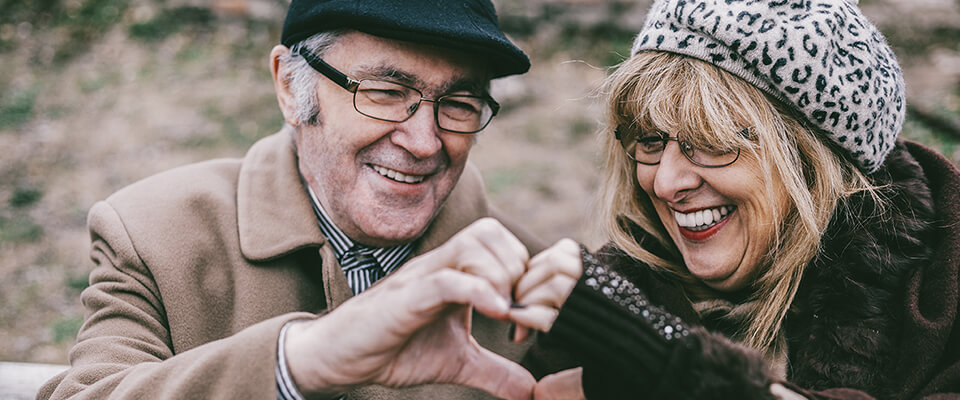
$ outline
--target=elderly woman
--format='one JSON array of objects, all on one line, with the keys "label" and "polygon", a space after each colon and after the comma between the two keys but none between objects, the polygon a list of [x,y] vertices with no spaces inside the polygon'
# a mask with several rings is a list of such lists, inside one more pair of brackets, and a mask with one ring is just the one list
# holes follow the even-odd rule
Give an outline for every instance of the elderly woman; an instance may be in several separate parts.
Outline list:
[{"label": "elderly woman", "polygon": [[[528,323],[548,332],[526,358],[528,366],[541,375],[581,364],[582,370],[569,370],[543,379],[537,392],[541,397],[569,390],[586,398],[925,398],[960,391],[960,325],[958,319],[958,289],[960,261],[960,174],[951,163],[924,146],[897,138],[905,113],[903,76],[889,46],[852,1],[657,0],[627,59],[606,82],[609,128],[604,134],[607,159],[602,195],[602,222],[611,242],[595,254],[584,252],[582,274],[573,290],[560,279],[552,286],[547,269],[530,271],[516,287],[517,302],[528,305],[562,305],[559,313]],[[537,306],[516,313],[537,314]]]}]

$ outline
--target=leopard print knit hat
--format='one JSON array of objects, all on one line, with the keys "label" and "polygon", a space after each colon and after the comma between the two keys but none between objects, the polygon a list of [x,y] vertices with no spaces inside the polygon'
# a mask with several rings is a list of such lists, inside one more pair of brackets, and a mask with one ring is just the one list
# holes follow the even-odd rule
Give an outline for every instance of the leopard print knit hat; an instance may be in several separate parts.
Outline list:
[{"label": "leopard print knit hat", "polygon": [[867,20],[852,0],[656,0],[649,12],[643,28],[635,40],[631,54],[651,50],[674,52],[706,61],[742,78],[794,110],[810,126],[833,141],[864,172],[871,173],[877,170],[893,146],[905,118],[905,92],[902,72],[891,49],[878,29]]}]

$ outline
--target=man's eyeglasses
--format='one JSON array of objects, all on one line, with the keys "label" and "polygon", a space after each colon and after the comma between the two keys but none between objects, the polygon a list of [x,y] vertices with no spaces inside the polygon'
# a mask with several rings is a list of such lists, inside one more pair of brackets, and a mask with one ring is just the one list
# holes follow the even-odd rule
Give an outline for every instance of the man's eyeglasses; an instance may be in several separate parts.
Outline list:
[{"label": "man's eyeglasses", "polygon": [[297,45],[294,51],[303,57],[311,67],[341,87],[354,94],[353,100],[355,109],[361,114],[374,119],[391,122],[403,122],[410,118],[418,109],[423,101],[433,102],[435,121],[440,128],[447,131],[466,134],[479,132],[486,127],[499,110],[500,106],[497,102],[488,96],[481,96],[466,94],[447,94],[434,99],[426,99],[418,89],[400,83],[377,79],[366,79],[354,80],[326,63],[302,45]]},{"label": "man's eyeglasses", "polygon": [[[614,133],[629,158],[641,164],[648,165],[655,165],[659,164],[668,141],[676,141],[685,157],[692,163],[700,167],[713,168],[726,167],[739,159],[740,149],[728,151],[721,151],[714,149],[697,148],[691,144],[676,137],[670,137],[666,133],[658,131],[640,132],[625,129],[618,125]],[[749,128],[744,128],[739,134],[745,136],[749,135]]]}]

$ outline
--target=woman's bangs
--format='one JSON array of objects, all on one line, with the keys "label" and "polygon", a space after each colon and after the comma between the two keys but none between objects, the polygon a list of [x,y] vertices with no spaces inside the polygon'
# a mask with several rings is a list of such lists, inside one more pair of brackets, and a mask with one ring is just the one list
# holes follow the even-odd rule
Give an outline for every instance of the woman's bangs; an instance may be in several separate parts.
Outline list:
[{"label": "woman's bangs", "polygon": [[[677,90],[670,85],[666,85],[648,74],[643,74],[637,76],[629,90],[622,91],[619,111],[616,116],[619,125],[631,130],[647,131],[655,129],[669,131],[669,127],[678,125],[676,114],[678,110],[674,101],[661,101],[666,98],[671,98],[677,95]],[[670,78],[665,77],[664,81]]]},{"label": "woman's bangs", "polygon": [[750,138],[741,135],[741,131],[750,126],[751,116],[744,110],[757,107],[752,101],[745,99],[743,88],[723,76],[722,72],[714,67],[696,60],[672,55],[653,55],[644,58],[646,63],[626,86],[615,92],[620,93],[618,109],[615,118],[618,125],[644,131],[653,130],[663,131],[672,136],[677,136],[697,147],[721,150],[729,150],[751,146]]},{"label": "woman's bangs", "polygon": [[753,119],[749,114],[749,110],[753,109],[757,106],[745,98],[745,94],[736,84],[725,78],[722,72],[714,67],[698,61],[689,62],[684,93],[678,102],[676,114],[680,116],[681,123],[677,133],[681,139],[697,147],[721,150],[730,150],[752,145],[748,137],[741,134],[744,129],[749,128]]}]

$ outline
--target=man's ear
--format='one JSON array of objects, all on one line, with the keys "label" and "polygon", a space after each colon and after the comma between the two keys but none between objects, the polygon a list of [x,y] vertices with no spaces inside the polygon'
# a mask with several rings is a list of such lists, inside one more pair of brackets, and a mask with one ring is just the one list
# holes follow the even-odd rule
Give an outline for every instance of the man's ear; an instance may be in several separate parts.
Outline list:
[{"label": "man's ear", "polygon": [[291,89],[289,80],[287,79],[289,71],[281,71],[281,68],[288,68],[288,66],[282,64],[279,58],[289,52],[288,47],[281,45],[277,45],[270,51],[270,69],[274,81],[276,94],[279,106],[286,122],[292,126],[298,126],[299,124],[297,113],[298,106],[295,95]]}]

